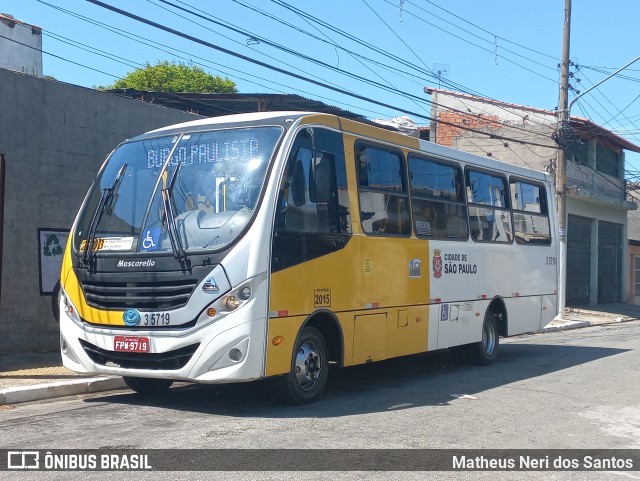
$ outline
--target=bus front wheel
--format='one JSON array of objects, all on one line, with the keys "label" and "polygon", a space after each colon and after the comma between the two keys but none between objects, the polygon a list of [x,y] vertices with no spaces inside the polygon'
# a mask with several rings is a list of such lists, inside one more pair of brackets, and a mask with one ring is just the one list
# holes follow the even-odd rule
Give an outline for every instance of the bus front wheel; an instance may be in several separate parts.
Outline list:
[{"label": "bus front wheel", "polygon": [[318,330],[312,327],[304,327],[298,336],[292,358],[291,371],[280,378],[280,390],[286,399],[296,404],[304,404],[312,402],[319,398],[325,388],[328,377],[328,352],[324,338]]},{"label": "bus front wheel", "polygon": [[466,346],[466,354],[470,361],[476,364],[485,365],[492,364],[498,356],[499,338],[497,316],[493,312],[488,311],[485,317],[482,329],[482,340],[476,343],[470,344]]},{"label": "bus front wheel", "polygon": [[134,391],[142,395],[146,395],[159,394],[168,390],[174,382],[169,379],[144,378],[124,376],[123,379],[126,385]]}]

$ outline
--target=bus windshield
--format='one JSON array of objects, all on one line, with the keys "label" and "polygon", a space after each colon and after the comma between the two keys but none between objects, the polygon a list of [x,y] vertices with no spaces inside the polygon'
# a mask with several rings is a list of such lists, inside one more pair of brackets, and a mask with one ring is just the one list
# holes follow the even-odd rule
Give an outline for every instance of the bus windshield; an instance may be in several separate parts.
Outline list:
[{"label": "bus windshield", "polygon": [[78,220],[74,241],[75,250],[94,252],[112,251],[151,252],[181,250],[185,255],[199,251],[217,250],[227,245],[237,238],[252,217],[264,185],[268,165],[282,131],[280,127],[251,127],[193,133],[173,134],[168,136],[136,140],[122,144],[112,154],[91,188],[83,211]]}]

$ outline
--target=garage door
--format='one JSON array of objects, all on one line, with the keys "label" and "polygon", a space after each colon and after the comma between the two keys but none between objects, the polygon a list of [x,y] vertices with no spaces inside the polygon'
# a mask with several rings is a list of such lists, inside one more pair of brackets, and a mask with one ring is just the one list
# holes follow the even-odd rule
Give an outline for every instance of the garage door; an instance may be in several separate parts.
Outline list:
[{"label": "garage door", "polygon": [[592,219],[572,215],[568,215],[567,244],[567,299],[566,301],[568,305],[581,305],[588,304],[590,299],[591,249],[591,231]]}]

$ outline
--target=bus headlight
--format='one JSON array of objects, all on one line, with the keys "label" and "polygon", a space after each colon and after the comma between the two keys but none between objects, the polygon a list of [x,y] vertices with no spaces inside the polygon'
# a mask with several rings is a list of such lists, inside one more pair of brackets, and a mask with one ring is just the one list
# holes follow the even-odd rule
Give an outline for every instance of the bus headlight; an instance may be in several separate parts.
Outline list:
[{"label": "bus headlight", "polygon": [[252,301],[262,284],[266,279],[266,273],[246,280],[217,299],[204,308],[199,317],[197,323],[217,322],[229,314],[236,311]]},{"label": "bus headlight", "polygon": [[225,305],[229,311],[233,311],[237,309],[241,304],[239,300],[239,299],[232,295],[226,297]]},{"label": "bus headlight", "polygon": [[74,321],[80,324],[81,320],[77,310],[69,298],[65,291],[61,287],[60,294],[62,301],[62,312]]},{"label": "bus headlight", "polygon": [[250,286],[245,286],[240,290],[239,295],[240,299],[241,299],[245,301],[249,299],[250,299],[251,295],[252,295],[252,291]]}]

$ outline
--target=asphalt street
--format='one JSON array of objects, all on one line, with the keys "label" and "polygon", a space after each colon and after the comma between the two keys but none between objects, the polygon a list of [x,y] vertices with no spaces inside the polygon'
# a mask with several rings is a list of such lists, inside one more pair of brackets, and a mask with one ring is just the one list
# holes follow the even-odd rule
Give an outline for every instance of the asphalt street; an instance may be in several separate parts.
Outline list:
[{"label": "asphalt street", "polygon": [[[324,397],[315,404],[297,407],[282,405],[272,393],[268,382],[233,385],[180,385],[161,397],[143,398],[127,390],[20,405],[0,412],[0,446],[9,449],[55,449],[276,448],[296,449],[353,448],[417,449],[422,448],[536,448],[540,449],[603,448],[640,448],[640,321],[524,336],[502,340],[499,360],[489,368],[455,364],[446,350],[334,371]],[[403,472],[399,465],[393,473],[366,472],[314,473],[314,479],[552,479],[640,479],[640,472]],[[89,473],[42,472],[36,473],[5,473],[8,479],[155,479],[289,479],[312,476],[312,473],[247,472],[181,473]]]}]

